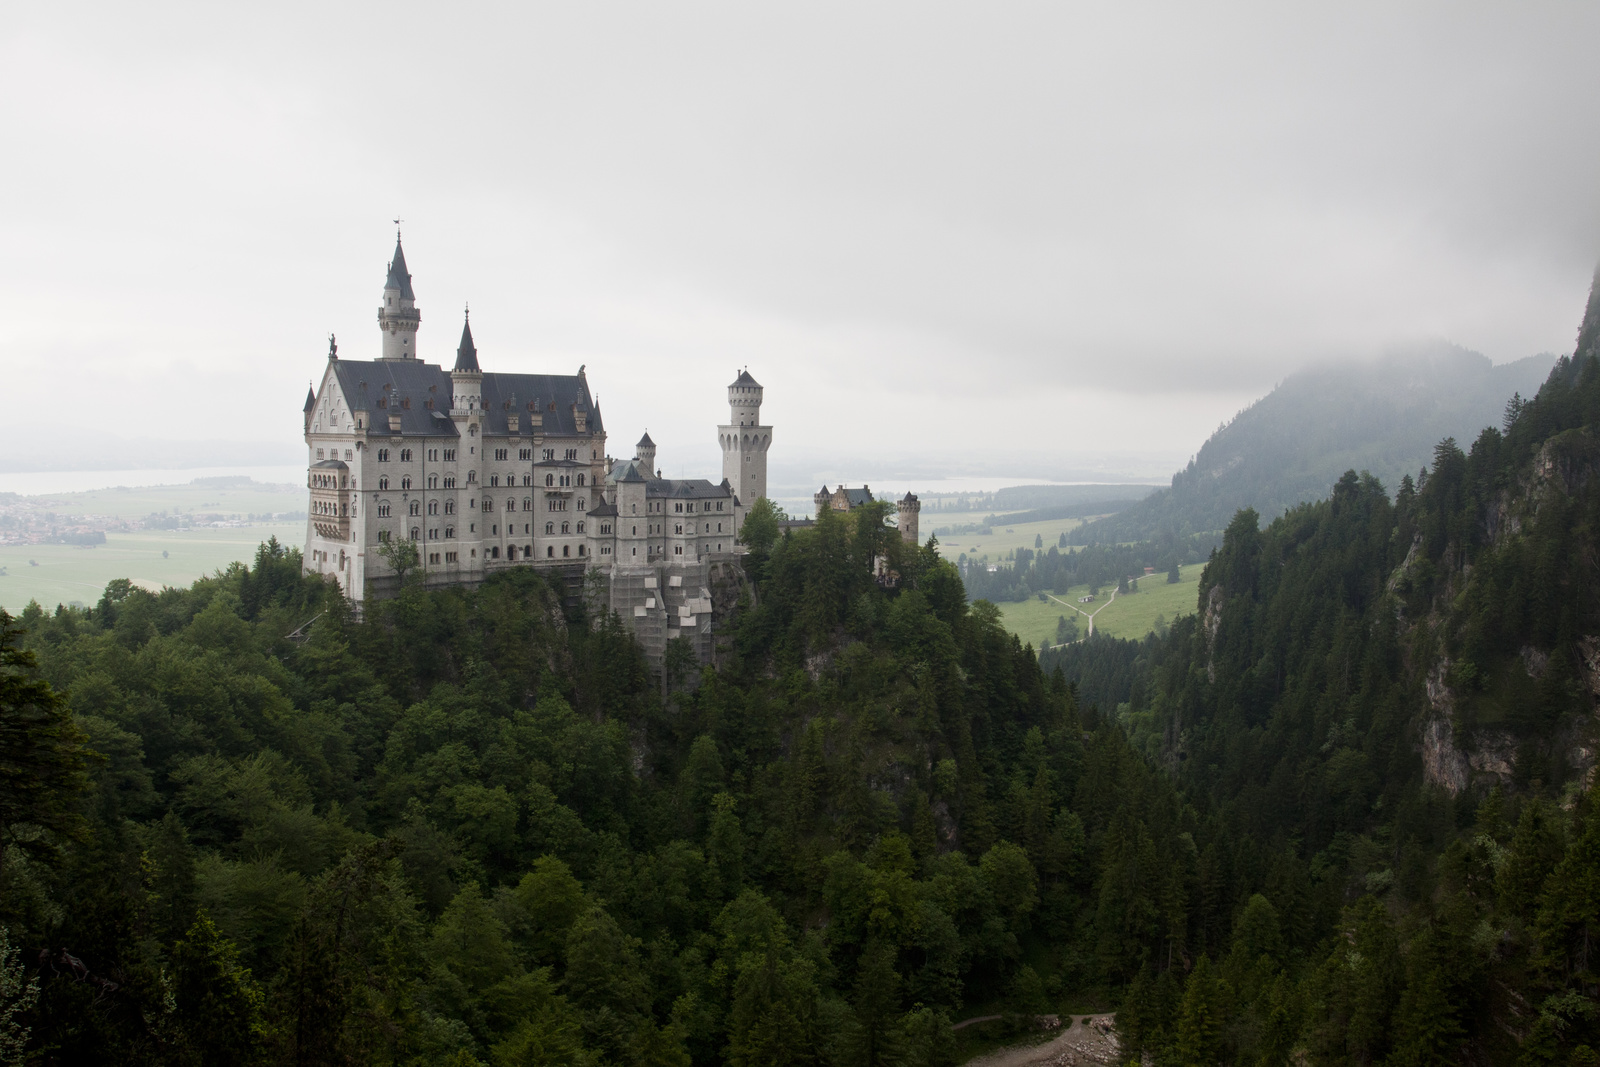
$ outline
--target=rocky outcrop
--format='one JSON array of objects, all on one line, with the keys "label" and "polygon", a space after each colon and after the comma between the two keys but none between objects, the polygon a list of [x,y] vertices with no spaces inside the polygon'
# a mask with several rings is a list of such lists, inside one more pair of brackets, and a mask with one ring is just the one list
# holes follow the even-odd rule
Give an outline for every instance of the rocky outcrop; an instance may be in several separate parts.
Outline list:
[{"label": "rocky outcrop", "polygon": [[1220,619],[1225,597],[1225,591],[1220,583],[1211,587],[1206,598],[1206,606],[1201,619],[1201,628],[1207,649],[1207,664],[1206,669],[1209,682],[1215,683],[1214,647],[1220,624]]}]

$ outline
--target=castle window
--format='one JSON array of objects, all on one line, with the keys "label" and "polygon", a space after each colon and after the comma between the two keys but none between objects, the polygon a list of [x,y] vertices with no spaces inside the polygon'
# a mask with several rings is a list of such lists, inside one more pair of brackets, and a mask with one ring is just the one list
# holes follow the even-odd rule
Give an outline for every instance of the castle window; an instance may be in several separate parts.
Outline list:
[{"label": "castle window", "polygon": [[545,485],[548,487],[554,487],[554,475],[550,474],[547,474],[545,480]]},{"label": "castle window", "polygon": [[379,448],[377,455],[378,462],[383,462],[385,463],[389,461],[389,449],[385,448]]},{"label": "castle window", "polygon": [[498,448],[494,450],[494,458],[497,460],[503,461],[508,459],[508,449],[502,448]]},{"label": "castle window", "polygon": [[400,455],[400,462],[410,463],[413,460],[412,449],[406,448],[401,450]]},{"label": "castle window", "polygon": [[565,453],[565,459],[570,460],[576,460],[578,457],[578,450],[574,448],[575,449],[567,449]]},{"label": "castle window", "polygon": [[680,535],[684,533],[684,528],[683,524],[679,523],[675,525],[675,533]]},{"label": "castle window", "polygon": [[581,556],[585,555],[585,546],[580,543],[577,547],[577,555]]},{"label": "castle window", "polygon": [[448,489],[455,488],[456,480],[454,475],[445,475],[443,481],[444,488]]},{"label": "castle window", "polygon": [[678,513],[682,513],[684,509],[682,502],[675,504],[675,511]]},{"label": "castle window", "polygon": [[586,498],[577,498],[576,509],[581,512],[586,510]]},{"label": "castle window", "polygon": [[524,486],[528,486],[532,484],[532,475],[525,472],[522,476],[522,480],[521,484]]},{"label": "castle window", "polygon": [[390,503],[384,502],[379,504],[377,509],[378,517],[389,517],[390,513]]},{"label": "castle window", "polygon": [[452,526],[445,526],[445,539],[453,539],[455,536],[455,528]]},{"label": "castle window", "polygon": [[521,448],[519,451],[519,460],[524,461],[531,461],[533,449],[529,448]]},{"label": "castle window", "polygon": [[401,485],[402,490],[408,490],[411,488],[412,480],[410,476],[406,475],[407,476],[402,476]]},{"label": "castle window", "polygon": [[675,554],[678,555],[683,555],[683,546],[678,545],[674,546]]},{"label": "castle window", "polygon": [[444,504],[444,514],[454,514],[456,510],[456,502],[453,500],[447,500]]},{"label": "castle window", "polygon": [[469,470],[467,474],[467,482],[470,484],[476,484],[476,470]]},{"label": "castle window", "polygon": [[581,473],[577,477],[577,486],[584,486],[586,483],[586,476]]},{"label": "castle window", "polygon": [[490,483],[491,487],[497,487],[499,484],[499,474],[494,474],[490,476]]},{"label": "castle window", "polygon": [[555,531],[554,522],[547,522],[545,525],[545,535],[553,535]]},{"label": "castle window", "polygon": [[431,448],[427,450],[427,460],[431,462],[438,460],[438,449]]},{"label": "castle window", "polygon": [[349,461],[353,459],[353,455],[352,450],[348,448],[344,450],[344,460]]},{"label": "castle window", "polygon": [[438,489],[438,474],[428,474],[427,488],[432,489]]},{"label": "castle window", "polygon": [[483,506],[483,511],[493,511],[493,503],[491,498],[485,498]]},{"label": "castle window", "polygon": [[451,563],[457,562],[459,557],[457,552],[445,552],[445,558],[446,562]]},{"label": "castle window", "polygon": [[381,543],[388,543],[391,539],[391,532],[383,529],[378,532],[378,541]]},{"label": "castle window", "polygon": [[409,514],[413,516],[419,515],[420,513],[421,501],[414,500],[409,503]]},{"label": "castle window", "polygon": [[576,532],[579,534],[585,533],[585,523],[580,521],[577,524]]},{"label": "castle window", "polygon": [[489,554],[490,558],[498,559],[500,555],[500,549],[496,546],[491,548]]},{"label": "castle window", "polygon": [[436,553],[428,553],[428,560],[430,564],[438,564],[441,560],[440,554]]},{"label": "castle window", "polygon": [[388,489],[388,480],[387,476],[380,476],[378,487],[380,491]]},{"label": "castle window", "polygon": [[563,557],[569,557],[571,545],[563,545],[562,548],[563,549],[562,554]]},{"label": "castle window", "polygon": [[542,454],[545,461],[554,461],[554,449],[544,449]]},{"label": "castle window", "polygon": [[444,451],[443,460],[446,462],[452,462],[456,460],[456,454],[457,450],[454,448],[446,448]]},{"label": "castle window", "polygon": [[417,541],[420,539],[420,528],[412,527],[410,531],[410,540]]},{"label": "castle window", "polygon": [[316,454],[318,460],[323,460],[325,457],[324,453],[324,449],[318,448]]},{"label": "castle window", "polygon": [[531,498],[523,498],[522,503],[522,510],[527,511],[533,510]]},{"label": "castle window", "polygon": [[571,533],[570,524],[567,522],[563,522],[561,525],[561,532],[564,536]]}]

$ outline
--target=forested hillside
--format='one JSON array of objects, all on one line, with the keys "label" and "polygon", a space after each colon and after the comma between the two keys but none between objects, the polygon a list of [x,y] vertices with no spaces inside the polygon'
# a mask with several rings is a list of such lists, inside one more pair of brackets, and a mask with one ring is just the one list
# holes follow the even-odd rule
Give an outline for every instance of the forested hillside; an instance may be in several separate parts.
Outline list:
[{"label": "forested hillside", "polygon": [[1071,543],[1124,542],[1221,532],[1238,509],[1252,508],[1270,520],[1295,505],[1325,497],[1331,484],[1347,469],[1370,471],[1391,489],[1428,462],[1434,445],[1445,437],[1473,441],[1484,426],[1499,426],[1506,401],[1514,395],[1531,396],[1549,372],[1553,357],[1532,357],[1495,367],[1485,356],[1441,344],[1433,349],[1392,355],[1377,363],[1334,365],[1298,372],[1218,430],[1167,487],[1116,514],[1081,527],[1071,535]]},{"label": "forested hillside", "polygon": [[[1025,1012],[1109,999],[1149,953],[1139,925],[1151,899],[1177,900],[1192,819],[1173,788],[1002,630],[992,605],[968,605],[955,570],[931,549],[901,546],[881,507],[752,546],[751,586],[719,667],[695,673],[676,655],[666,696],[617,620],[571,615],[532,572],[505,572],[473,592],[409,592],[355,620],[329,586],[302,576],[296,553],[265,545],[253,565],[159,596],[116,582],[92,610],[29,611],[6,624],[0,792],[0,920],[8,941],[0,1027],[26,1027],[30,1063],[949,1064],[953,1021],[973,1010]],[[888,551],[903,580],[891,589],[872,580],[872,555]],[[285,637],[315,616],[303,644]]]},{"label": "forested hillside", "polygon": [[[1511,405],[1504,429],[1486,428],[1466,454],[1448,439],[1437,446],[1424,479],[1403,478],[1393,501],[1374,477],[1346,473],[1328,500],[1296,508],[1261,530],[1254,511],[1235,516],[1201,583],[1200,614],[1143,643],[1096,640],[1046,654],[1045,661],[1109,704],[1137,750],[1170,773],[1197,812],[1185,913],[1148,914],[1145,943],[1164,935],[1177,951],[1149,954],[1129,989],[1118,1022],[1127,1043],[1173,1063],[1281,1063],[1297,1047],[1310,1063],[1600,1063],[1600,987],[1592,945],[1600,930],[1600,795],[1594,787],[1600,654],[1600,286],[1596,286],[1574,358],[1560,361],[1533,402]],[[1193,903],[1222,898],[1214,931]]]}]

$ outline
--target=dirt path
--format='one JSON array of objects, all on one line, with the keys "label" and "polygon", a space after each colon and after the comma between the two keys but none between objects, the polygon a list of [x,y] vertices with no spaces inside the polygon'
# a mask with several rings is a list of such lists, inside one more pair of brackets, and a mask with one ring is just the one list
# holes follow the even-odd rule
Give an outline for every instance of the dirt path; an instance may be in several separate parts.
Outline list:
[{"label": "dirt path", "polygon": [[1118,1047],[1113,1029],[1114,1013],[1088,1016],[1072,1016],[1070,1025],[1044,1044],[1004,1049],[970,1060],[966,1067],[1104,1067],[1117,1063]]},{"label": "dirt path", "polygon": [[1113,589],[1109,598],[1092,612],[1088,612],[1052,594],[1046,594],[1052,600],[1074,610],[1088,618],[1089,622],[1088,636],[1093,636],[1094,630],[1094,616],[1114,601],[1118,591]]}]

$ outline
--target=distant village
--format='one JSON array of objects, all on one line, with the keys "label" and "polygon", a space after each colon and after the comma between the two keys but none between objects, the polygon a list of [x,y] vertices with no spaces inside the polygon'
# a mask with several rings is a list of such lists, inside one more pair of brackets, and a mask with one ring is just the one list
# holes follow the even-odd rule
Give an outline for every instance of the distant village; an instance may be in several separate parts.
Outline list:
[{"label": "distant village", "polygon": [[302,521],[307,517],[304,510],[276,513],[250,513],[193,511],[152,513],[141,518],[129,518],[101,515],[73,515],[58,510],[60,505],[45,497],[25,496],[13,493],[0,493],[0,546],[61,544],[91,547],[106,542],[106,534],[150,530],[179,531],[206,528],[246,527],[257,523]]}]

